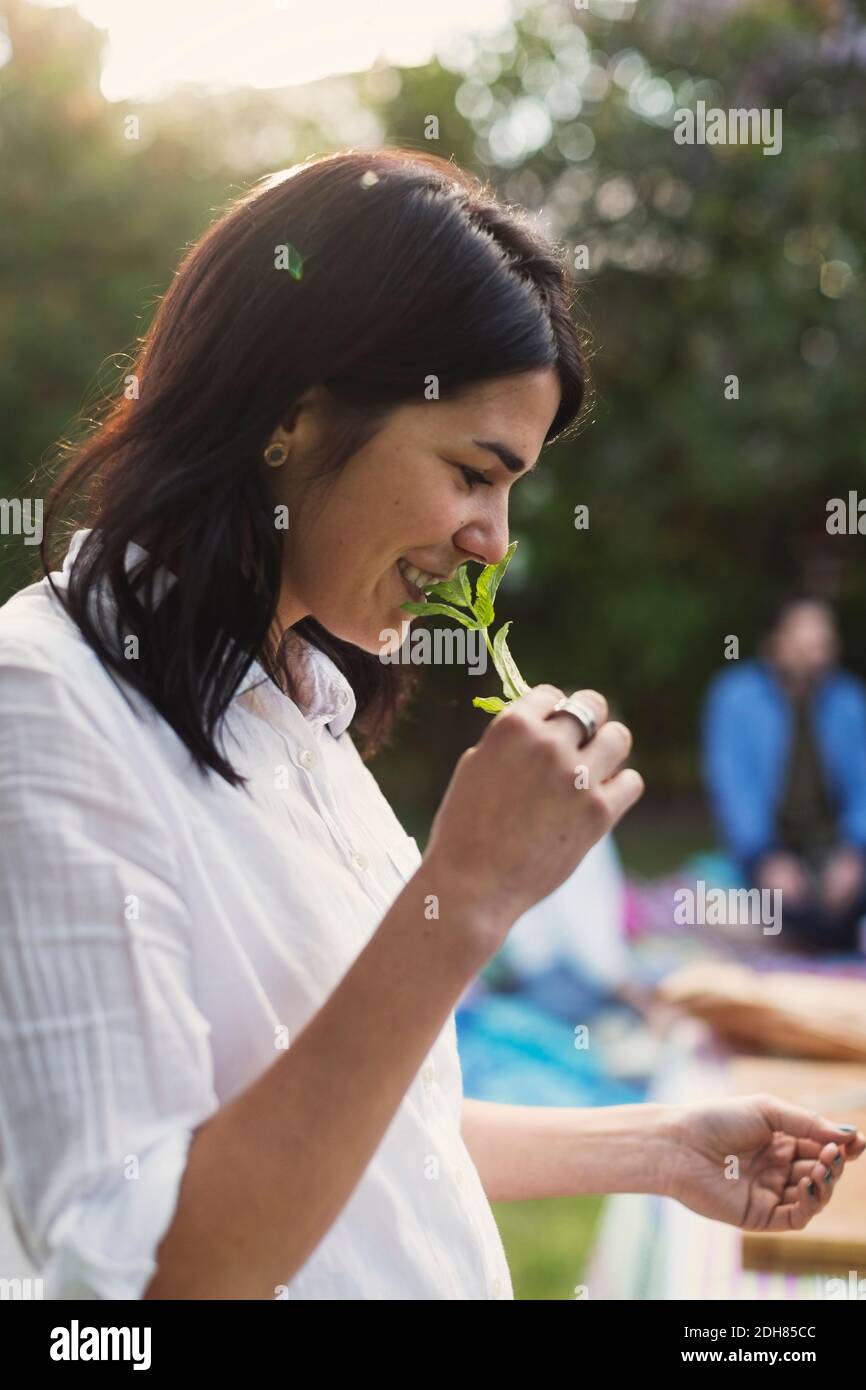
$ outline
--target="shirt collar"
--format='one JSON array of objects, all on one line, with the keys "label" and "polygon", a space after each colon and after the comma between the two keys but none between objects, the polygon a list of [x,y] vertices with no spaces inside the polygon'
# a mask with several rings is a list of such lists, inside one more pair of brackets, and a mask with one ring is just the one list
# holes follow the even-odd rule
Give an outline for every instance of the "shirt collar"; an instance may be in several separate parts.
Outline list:
[{"label": "shirt collar", "polygon": [[[356,711],[356,700],[353,688],[331,657],[297,632],[291,632],[289,639],[289,656],[299,689],[297,699],[292,701],[317,732],[327,724],[334,737],[339,737],[348,727]],[[234,701],[262,682],[269,696],[278,701],[290,700],[270,679],[260,662],[255,659],[234,694]],[[79,528],[71,536],[61,573],[61,588],[67,584],[73,564],[83,542],[93,528]],[[124,562],[127,570],[147,556],[147,551],[135,542],[129,541]],[[157,573],[157,584],[170,588],[177,578],[162,566]]]},{"label": "shirt collar", "polygon": [[[350,724],[356,709],[356,700],[352,686],[329,656],[296,631],[289,638],[289,659],[298,690],[296,699],[292,701],[317,733],[326,725],[334,737],[339,737]],[[271,680],[260,663],[255,659],[233,697],[238,699],[254,688],[277,705],[290,699]]]}]

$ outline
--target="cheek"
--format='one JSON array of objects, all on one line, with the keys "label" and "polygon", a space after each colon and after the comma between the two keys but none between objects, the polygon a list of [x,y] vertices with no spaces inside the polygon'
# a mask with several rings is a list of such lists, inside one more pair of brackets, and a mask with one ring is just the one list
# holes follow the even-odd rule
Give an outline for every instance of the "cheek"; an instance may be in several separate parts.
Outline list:
[{"label": "cheek", "polygon": [[454,475],[431,469],[414,482],[401,497],[393,513],[419,542],[439,540],[457,530],[466,516],[470,500],[455,481]]},{"label": "cheek", "polygon": [[416,481],[407,478],[405,482],[382,489],[375,495],[371,510],[374,528],[379,530],[392,529],[396,526],[404,526],[413,522],[428,504],[429,488],[421,478]]}]

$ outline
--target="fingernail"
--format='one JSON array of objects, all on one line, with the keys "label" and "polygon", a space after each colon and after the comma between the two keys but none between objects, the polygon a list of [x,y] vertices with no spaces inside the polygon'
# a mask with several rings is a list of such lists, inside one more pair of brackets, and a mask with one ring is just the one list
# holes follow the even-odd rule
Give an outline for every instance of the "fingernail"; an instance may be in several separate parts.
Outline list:
[{"label": "fingernail", "polygon": [[841,1152],[834,1157],[833,1162],[834,1164],[838,1164],[842,1162],[842,1157]]},{"label": "fingernail", "polygon": [[814,1197],[816,1193],[816,1188],[814,1182],[810,1181],[808,1185],[808,1191],[810,1196]]},{"label": "fingernail", "polygon": [[833,1177],[832,1170],[828,1169],[825,1175],[824,1180],[826,1182],[831,1182]]},{"label": "fingernail", "polygon": [[856,1132],[855,1126],[850,1125],[846,1124],[844,1125],[838,1125],[837,1128],[844,1132],[848,1132],[852,1133]]}]

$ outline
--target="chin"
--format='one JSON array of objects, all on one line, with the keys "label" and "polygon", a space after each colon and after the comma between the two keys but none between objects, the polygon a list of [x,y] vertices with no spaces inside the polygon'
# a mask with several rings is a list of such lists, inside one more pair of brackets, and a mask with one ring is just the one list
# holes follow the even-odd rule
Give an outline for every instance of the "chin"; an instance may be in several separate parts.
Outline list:
[{"label": "chin", "polygon": [[[410,629],[411,615],[401,613],[392,620],[387,620],[377,627],[374,633],[368,634],[366,640],[356,644],[373,655],[380,657],[395,654],[403,644]],[[383,632],[388,636],[382,637]]]},{"label": "chin", "polygon": [[[393,614],[387,612],[382,619],[371,624],[367,622],[329,624],[320,619],[321,623],[333,636],[377,657],[399,649],[406,637],[411,616],[398,608]],[[390,637],[382,637],[382,633],[390,633]]]}]

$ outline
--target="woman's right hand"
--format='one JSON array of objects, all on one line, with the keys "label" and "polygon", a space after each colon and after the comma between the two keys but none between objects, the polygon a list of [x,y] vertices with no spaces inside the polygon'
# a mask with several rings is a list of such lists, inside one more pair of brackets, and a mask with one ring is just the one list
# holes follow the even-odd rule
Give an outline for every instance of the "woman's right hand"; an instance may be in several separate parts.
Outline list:
[{"label": "woman's right hand", "polygon": [[576,697],[594,711],[598,729],[591,741],[580,748],[581,726],[567,714],[546,718],[564,692],[544,683],[507,707],[490,722],[479,743],[462,754],[434,820],[424,858],[429,882],[447,885],[449,897],[459,896],[460,906],[472,908],[489,938],[489,948],[496,951],[518,917],[565,882],[592,846],[617,823],[643,793],[644,781],[634,769],[621,767],[632,746],[631,732],[620,722],[607,722],[607,701],[595,690],[576,691]]}]

